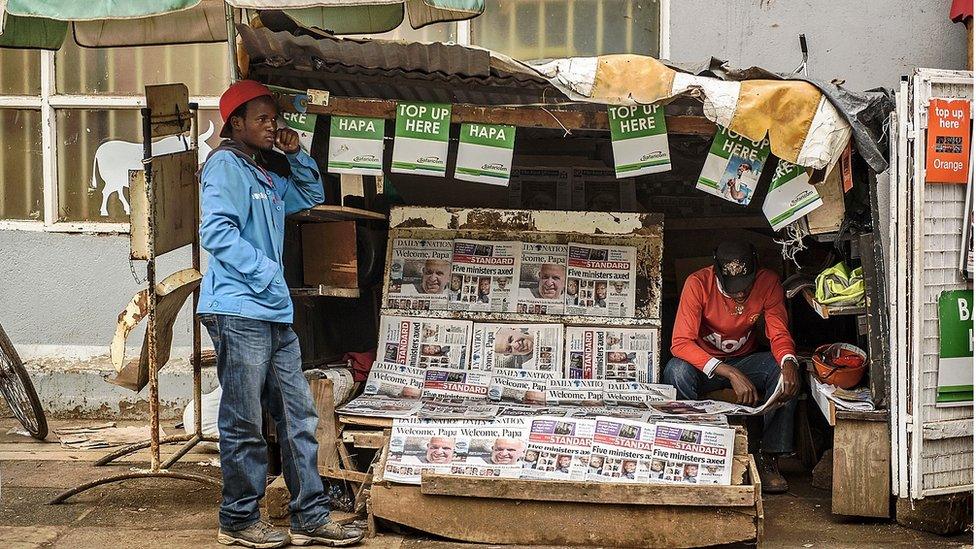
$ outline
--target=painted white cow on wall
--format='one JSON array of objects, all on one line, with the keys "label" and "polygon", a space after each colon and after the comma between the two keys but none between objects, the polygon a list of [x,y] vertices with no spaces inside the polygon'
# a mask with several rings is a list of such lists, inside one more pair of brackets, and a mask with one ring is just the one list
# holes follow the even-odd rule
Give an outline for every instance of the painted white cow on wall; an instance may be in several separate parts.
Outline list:
[{"label": "painted white cow on wall", "polygon": [[[92,179],[90,185],[93,190],[98,188],[98,176],[104,181],[100,212],[101,216],[108,216],[108,200],[112,194],[117,194],[126,214],[130,214],[130,206],[124,195],[124,189],[128,187],[129,181],[128,174],[130,170],[142,170],[143,144],[117,140],[112,140],[101,144],[95,152],[92,169]],[[189,140],[182,136],[169,136],[152,143],[153,157],[187,150]],[[203,163],[213,148],[206,142],[214,133],[214,125],[211,120],[208,130],[199,136],[199,163]]]}]

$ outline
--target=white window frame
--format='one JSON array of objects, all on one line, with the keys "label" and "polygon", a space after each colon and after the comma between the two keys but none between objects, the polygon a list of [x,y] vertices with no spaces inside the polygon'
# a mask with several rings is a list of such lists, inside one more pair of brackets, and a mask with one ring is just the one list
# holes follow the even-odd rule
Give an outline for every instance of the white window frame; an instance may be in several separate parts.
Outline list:
[{"label": "white window frame", "polygon": [[[82,222],[58,221],[59,204],[57,143],[59,138],[56,121],[57,111],[67,109],[139,109],[145,106],[145,99],[141,96],[109,95],[61,94],[57,92],[55,66],[56,51],[41,50],[40,78],[41,90],[40,96],[0,96],[0,108],[22,109],[39,111],[41,116],[41,131],[43,208],[41,220],[0,220],[0,230],[14,230],[60,233],[126,234],[130,231],[130,223],[90,221]],[[219,96],[191,96],[189,101],[198,103],[200,109],[217,109],[219,104]]]}]

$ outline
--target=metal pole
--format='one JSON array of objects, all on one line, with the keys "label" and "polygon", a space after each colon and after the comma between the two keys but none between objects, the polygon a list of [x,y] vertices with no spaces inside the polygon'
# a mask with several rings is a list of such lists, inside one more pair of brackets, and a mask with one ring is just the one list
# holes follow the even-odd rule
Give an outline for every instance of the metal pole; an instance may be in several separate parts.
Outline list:
[{"label": "metal pole", "polygon": [[154,240],[155,224],[155,192],[152,174],[152,137],[151,108],[141,108],[144,157],[143,161],[148,201],[148,228],[148,239],[149,259],[147,263],[147,278],[149,311],[146,336],[148,352],[149,382],[150,432],[150,470],[157,473],[160,469],[159,408],[159,388],[156,340],[156,312],[157,304],[155,262],[155,244]]},{"label": "metal pole", "polygon": [[[201,330],[200,323],[196,315],[200,294],[199,285],[193,292],[191,317],[192,321],[193,350],[191,360],[193,371],[194,426],[194,432],[198,437],[202,437],[202,413]],[[201,261],[199,231],[200,220],[199,199],[199,185],[196,181],[194,186],[196,198],[194,212],[194,238],[191,246],[192,254],[192,268],[199,272],[201,268]],[[198,134],[198,105],[190,102],[189,106],[191,113],[191,150],[199,151]]]},{"label": "metal pole", "polygon": [[229,66],[228,65],[230,83],[232,83],[240,78],[238,71],[237,62],[237,35],[236,31],[234,9],[229,4],[225,4],[225,20],[228,44],[228,49],[227,47]]}]

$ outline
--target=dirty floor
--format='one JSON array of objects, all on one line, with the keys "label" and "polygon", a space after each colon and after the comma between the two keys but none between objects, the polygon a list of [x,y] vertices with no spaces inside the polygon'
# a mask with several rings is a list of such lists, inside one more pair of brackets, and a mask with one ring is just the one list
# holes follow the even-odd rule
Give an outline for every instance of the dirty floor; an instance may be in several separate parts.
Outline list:
[{"label": "dirty floor", "polygon": [[[221,547],[216,542],[215,524],[218,493],[214,488],[178,480],[137,480],[100,487],[74,497],[66,505],[52,506],[45,503],[62,491],[96,478],[145,464],[147,453],[114,466],[95,468],[91,463],[106,450],[70,450],[62,448],[52,434],[44,443],[8,432],[16,424],[10,419],[0,419],[0,546],[7,549],[44,547],[67,548],[95,548],[127,546],[168,549]],[[889,521],[844,519],[831,516],[829,493],[811,487],[807,479],[792,474],[790,494],[764,497],[765,519],[764,547],[971,547],[972,535],[944,538],[902,528]],[[390,534],[368,540],[364,546],[372,549],[461,548],[461,544]],[[218,476],[218,468],[205,465],[214,455],[194,451],[184,458],[178,468]],[[68,425],[64,422],[53,422],[52,429]]]}]

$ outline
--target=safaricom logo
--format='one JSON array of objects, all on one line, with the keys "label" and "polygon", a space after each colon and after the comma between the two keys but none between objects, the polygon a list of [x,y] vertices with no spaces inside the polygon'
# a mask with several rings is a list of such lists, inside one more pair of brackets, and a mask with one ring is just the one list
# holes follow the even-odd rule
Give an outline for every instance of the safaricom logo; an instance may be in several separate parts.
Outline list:
[{"label": "safaricom logo", "polygon": [[352,160],[355,162],[376,161],[376,159],[375,155],[369,154],[365,154],[367,155],[361,155],[357,156]]},{"label": "safaricom logo", "polygon": [[504,171],[505,167],[501,164],[497,163],[487,163],[489,164],[484,164],[482,165],[482,169],[487,170],[493,170]]},{"label": "safaricom logo", "polygon": [[661,151],[654,151],[652,152],[644,155],[639,159],[642,161],[664,156],[663,152]]},{"label": "safaricom logo", "polygon": [[440,157],[435,156],[427,156],[429,157],[424,157],[417,160],[417,164],[437,164],[441,163]]}]

